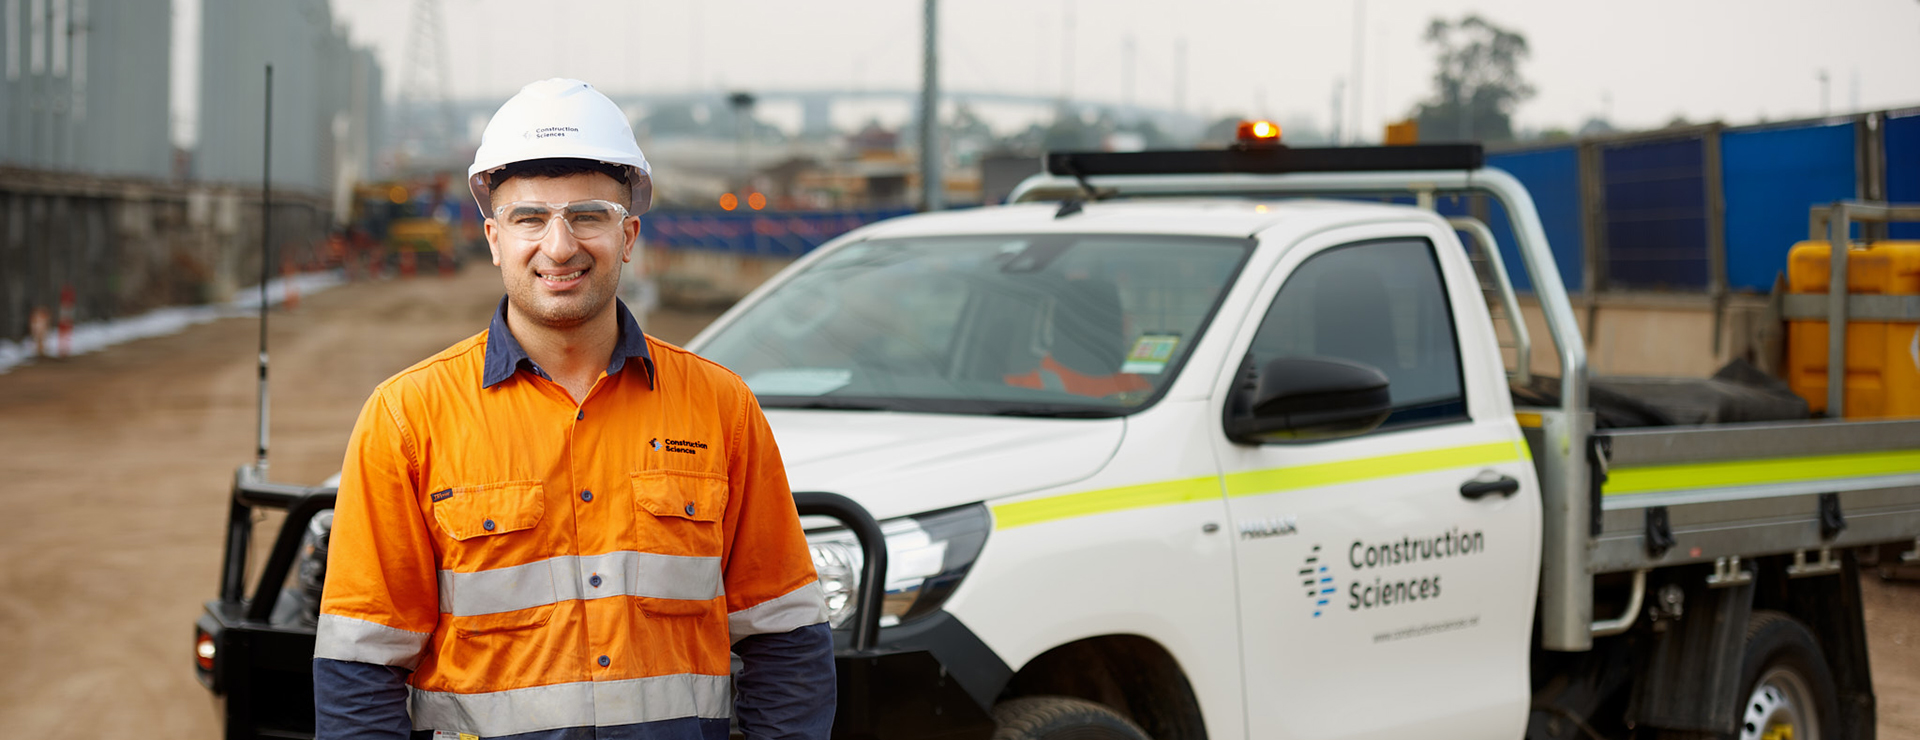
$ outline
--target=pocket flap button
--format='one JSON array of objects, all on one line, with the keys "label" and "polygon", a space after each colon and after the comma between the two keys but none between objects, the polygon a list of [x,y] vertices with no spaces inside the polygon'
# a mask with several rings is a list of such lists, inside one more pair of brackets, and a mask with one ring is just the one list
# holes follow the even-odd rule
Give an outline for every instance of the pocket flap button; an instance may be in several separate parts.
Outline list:
[{"label": "pocket flap button", "polygon": [[487,531],[493,531],[496,527],[495,523],[491,518],[483,521],[482,528]]},{"label": "pocket flap button", "polygon": [[696,509],[694,504],[690,502],[686,504],[684,510],[686,515],[690,517],[695,515]]}]

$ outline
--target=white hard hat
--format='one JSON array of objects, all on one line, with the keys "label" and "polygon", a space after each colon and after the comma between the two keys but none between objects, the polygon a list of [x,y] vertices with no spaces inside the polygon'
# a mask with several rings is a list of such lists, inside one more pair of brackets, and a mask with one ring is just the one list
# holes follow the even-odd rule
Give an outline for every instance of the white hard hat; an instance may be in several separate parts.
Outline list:
[{"label": "white hard hat", "polygon": [[638,216],[650,208],[652,191],[649,164],[639,148],[625,114],[611,100],[584,81],[556,78],[529,83],[501,106],[488,123],[469,171],[469,185],[484,217],[492,217],[489,174],[511,163],[550,158],[586,159],[628,168],[631,192],[630,213]]}]

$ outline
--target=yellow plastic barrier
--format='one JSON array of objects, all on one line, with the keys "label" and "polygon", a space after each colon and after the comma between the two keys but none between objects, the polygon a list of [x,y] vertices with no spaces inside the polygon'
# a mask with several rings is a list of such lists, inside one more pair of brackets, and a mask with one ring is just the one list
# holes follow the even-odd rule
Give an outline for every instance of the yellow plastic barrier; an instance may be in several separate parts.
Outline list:
[{"label": "yellow plastic barrier", "polygon": [[[1846,377],[1844,418],[1920,417],[1920,320],[1891,321],[1850,318],[1846,334]],[[1920,295],[1920,241],[1882,241],[1849,252],[1847,278],[1850,295]],[[1789,385],[1818,413],[1826,410],[1828,379],[1828,337],[1826,320],[1789,320],[1787,339],[1787,372]],[[1824,241],[1806,241],[1796,244],[1789,253],[1788,292],[1827,294],[1830,280],[1830,245]]]}]

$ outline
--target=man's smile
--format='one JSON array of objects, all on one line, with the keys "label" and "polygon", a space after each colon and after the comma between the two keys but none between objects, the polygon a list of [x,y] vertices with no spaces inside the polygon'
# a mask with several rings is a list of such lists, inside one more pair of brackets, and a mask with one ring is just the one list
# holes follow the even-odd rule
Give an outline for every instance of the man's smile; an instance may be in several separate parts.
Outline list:
[{"label": "man's smile", "polygon": [[566,272],[543,270],[536,273],[541,280],[554,288],[565,288],[577,283],[588,271],[585,267]]}]

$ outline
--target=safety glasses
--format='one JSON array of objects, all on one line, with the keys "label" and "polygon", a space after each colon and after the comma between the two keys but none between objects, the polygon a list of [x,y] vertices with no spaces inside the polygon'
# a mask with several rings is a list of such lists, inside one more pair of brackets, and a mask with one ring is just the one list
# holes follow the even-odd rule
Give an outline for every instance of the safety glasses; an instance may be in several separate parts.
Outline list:
[{"label": "safety glasses", "polygon": [[628,215],[627,207],[606,200],[591,199],[557,203],[516,201],[496,206],[494,210],[495,220],[508,235],[529,241],[538,241],[545,238],[554,221],[563,221],[575,239],[586,240],[598,238],[618,230]]}]

